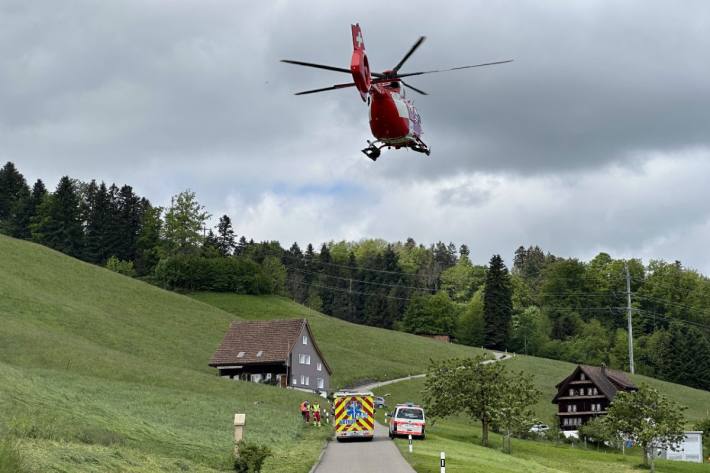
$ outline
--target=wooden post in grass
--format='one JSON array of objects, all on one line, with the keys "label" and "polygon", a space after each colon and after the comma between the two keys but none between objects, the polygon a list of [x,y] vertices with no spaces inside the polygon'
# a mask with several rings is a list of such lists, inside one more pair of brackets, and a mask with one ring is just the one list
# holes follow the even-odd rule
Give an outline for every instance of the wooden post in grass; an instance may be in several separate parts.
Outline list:
[{"label": "wooden post in grass", "polygon": [[234,443],[235,441],[234,450],[235,456],[239,456],[239,444],[243,439],[244,434],[245,418],[245,414],[236,413],[234,417]]},{"label": "wooden post in grass", "polygon": [[412,453],[413,451],[412,436],[410,433],[408,436],[408,445],[409,453]]}]

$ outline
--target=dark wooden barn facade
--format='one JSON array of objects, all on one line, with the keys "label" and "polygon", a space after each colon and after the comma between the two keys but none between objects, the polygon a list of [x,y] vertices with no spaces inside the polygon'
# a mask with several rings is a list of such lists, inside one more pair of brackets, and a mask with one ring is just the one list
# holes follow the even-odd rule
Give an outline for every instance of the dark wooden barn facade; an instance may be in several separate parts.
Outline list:
[{"label": "dark wooden barn facade", "polygon": [[633,391],[638,390],[623,371],[608,369],[604,366],[598,367],[583,365],[578,365],[572,374],[556,385],[558,391],[552,402],[558,405],[558,416],[560,428],[564,430],[578,430],[581,425],[598,416],[606,414],[611,403],[618,391]]}]

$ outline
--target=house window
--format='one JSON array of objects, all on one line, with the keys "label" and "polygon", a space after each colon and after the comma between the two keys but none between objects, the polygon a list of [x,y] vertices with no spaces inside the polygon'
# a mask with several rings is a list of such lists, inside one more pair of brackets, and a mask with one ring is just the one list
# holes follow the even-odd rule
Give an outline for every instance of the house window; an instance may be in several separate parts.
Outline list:
[{"label": "house window", "polygon": [[569,396],[574,396],[574,389],[570,389],[569,392]]},{"label": "house window", "polygon": [[592,395],[592,388],[588,388],[587,393],[589,394],[587,395]]},{"label": "house window", "polygon": [[322,371],[322,363],[318,363],[317,366],[317,371]]},{"label": "house window", "polygon": [[595,386],[595,388],[593,388],[593,393],[594,395],[598,395],[598,390]]},{"label": "house window", "polygon": [[251,382],[258,383],[260,383],[262,380],[262,375],[260,374],[252,374],[251,377]]},{"label": "house window", "polygon": [[580,376],[580,380],[585,380],[586,378],[584,373],[581,373]]},{"label": "house window", "polygon": [[568,405],[567,408],[567,412],[572,412],[572,405]]},{"label": "house window", "polygon": [[272,373],[266,373],[265,378],[266,381],[271,381],[272,379]]},{"label": "house window", "polygon": [[310,355],[304,354],[299,354],[299,363],[302,364],[309,365],[311,364],[311,360]]},{"label": "house window", "polygon": [[303,375],[301,375],[301,381],[300,379],[301,383],[300,384],[304,385],[306,384],[305,379],[306,381],[306,377]]},{"label": "house window", "polygon": [[324,389],[324,379],[322,378],[317,378],[317,385],[318,389]]},{"label": "house window", "polygon": [[302,343],[303,345],[307,345],[308,343],[308,338],[305,334],[302,338]]},{"label": "house window", "polygon": [[306,364],[309,365],[311,364],[311,359],[310,355],[306,355]]},{"label": "house window", "polygon": [[244,351],[240,351],[237,355],[237,358],[243,358],[245,356],[245,352]]},{"label": "house window", "polygon": [[298,378],[294,376],[292,379],[292,384],[294,385],[298,384],[297,379]]},{"label": "house window", "polygon": [[575,404],[576,405],[572,405],[572,412],[577,412],[577,405]]},{"label": "house window", "polygon": [[304,384],[307,386],[309,386],[310,385],[309,376],[305,376],[305,380]]}]

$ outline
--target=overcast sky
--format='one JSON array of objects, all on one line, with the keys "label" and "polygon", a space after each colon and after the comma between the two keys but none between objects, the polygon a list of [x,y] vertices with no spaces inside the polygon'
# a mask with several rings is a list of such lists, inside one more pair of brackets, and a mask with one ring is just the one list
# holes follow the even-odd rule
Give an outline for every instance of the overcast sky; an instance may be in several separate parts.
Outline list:
[{"label": "overcast sky", "polygon": [[[588,259],[603,250],[617,257],[665,258],[710,273],[710,2],[699,1],[501,1],[421,2],[403,1],[312,2],[164,1],[57,1],[0,0],[0,161],[13,160],[29,180],[43,178],[52,189],[61,175],[129,184],[155,204],[166,205],[173,194],[190,187],[213,215],[230,214],[238,234],[259,240],[276,238],[284,244],[373,237],[429,243],[440,240],[469,244],[474,261],[481,263],[500,252],[509,264],[516,246],[537,244],[554,254]],[[433,148],[430,158],[410,151],[385,151],[376,164],[360,153],[370,135],[367,109],[354,89],[297,97],[292,92],[349,81],[345,74],[283,65],[278,59],[289,58],[348,67],[351,52],[350,23],[360,21],[371,67],[379,71],[393,67],[420,34],[428,39],[401,71],[405,72],[514,58],[511,64],[411,78],[411,83],[431,94],[413,97],[423,120],[424,140]]]}]

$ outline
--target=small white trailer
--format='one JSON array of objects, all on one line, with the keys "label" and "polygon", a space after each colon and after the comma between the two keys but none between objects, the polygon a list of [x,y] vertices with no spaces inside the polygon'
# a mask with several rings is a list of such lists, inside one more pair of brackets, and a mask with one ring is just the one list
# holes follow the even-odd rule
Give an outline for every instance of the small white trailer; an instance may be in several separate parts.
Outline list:
[{"label": "small white trailer", "polygon": [[684,439],[679,443],[674,445],[673,449],[665,449],[661,450],[659,457],[663,459],[681,461],[703,463],[702,431],[686,431]]}]

